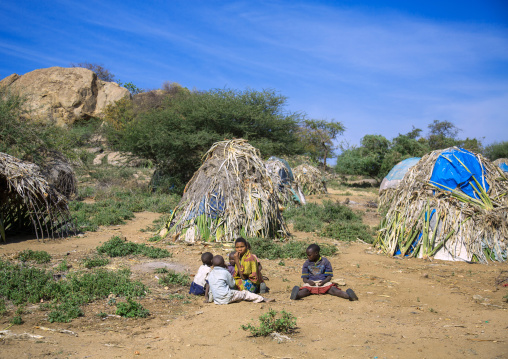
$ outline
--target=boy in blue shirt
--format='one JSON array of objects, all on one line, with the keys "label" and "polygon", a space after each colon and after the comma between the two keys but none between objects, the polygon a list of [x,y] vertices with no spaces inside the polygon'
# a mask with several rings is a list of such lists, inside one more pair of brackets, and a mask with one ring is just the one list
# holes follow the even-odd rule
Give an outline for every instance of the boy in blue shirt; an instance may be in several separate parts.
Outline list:
[{"label": "boy in blue shirt", "polygon": [[342,291],[336,284],[331,282],[333,274],[331,263],[324,257],[320,257],[320,247],[316,244],[312,244],[307,248],[306,252],[308,260],[304,264],[302,268],[302,279],[305,284],[301,287],[295,286],[292,290],[290,299],[295,300],[314,294],[329,294],[356,302],[358,298],[352,289],[347,289],[346,291]]}]

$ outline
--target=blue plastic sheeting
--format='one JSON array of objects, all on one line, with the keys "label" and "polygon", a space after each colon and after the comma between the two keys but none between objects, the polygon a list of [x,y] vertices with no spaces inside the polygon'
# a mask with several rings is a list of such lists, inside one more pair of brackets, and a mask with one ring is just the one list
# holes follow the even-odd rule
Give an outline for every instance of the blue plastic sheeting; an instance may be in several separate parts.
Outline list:
[{"label": "blue plastic sheeting", "polygon": [[[412,243],[407,251],[406,257],[413,253],[413,252],[420,241],[423,234],[423,232],[420,232],[420,233],[416,239]],[[432,209],[429,220],[429,223],[432,219],[432,218],[436,211],[435,209]],[[399,255],[402,253],[399,247],[397,247],[397,249],[394,254],[395,255]],[[428,213],[427,211],[425,214],[425,221],[427,221]]]},{"label": "blue plastic sheeting", "polygon": [[391,170],[385,178],[389,181],[394,180],[402,180],[404,176],[408,171],[408,170],[416,164],[420,159],[419,157],[413,157],[402,161],[396,164]]},{"label": "blue plastic sheeting", "polygon": [[500,163],[499,166],[500,167],[502,171],[507,172],[508,172],[508,165],[505,163]]},{"label": "blue plastic sheeting", "polygon": [[215,219],[220,216],[221,216],[225,208],[225,200],[220,196],[218,196],[215,192],[210,195],[208,202],[208,208],[206,208],[206,198],[204,197],[200,202],[197,211],[195,210],[191,211],[188,216],[186,220],[190,220],[203,214],[207,214],[207,218],[208,217]]},{"label": "blue plastic sheeting", "polygon": [[474,180],[473,176],[484,189],[485,191],[489,191],[489,186],[484,176],[486,170],[474,154],[466,150],[458,148],[450,148],[440,154],[434,165],[433,171],[430,180],[432,184],[447,191],[451,191],[459,187],[461,191],[470,197],[480,199],[472,186],[478,189],[478,186]]}]

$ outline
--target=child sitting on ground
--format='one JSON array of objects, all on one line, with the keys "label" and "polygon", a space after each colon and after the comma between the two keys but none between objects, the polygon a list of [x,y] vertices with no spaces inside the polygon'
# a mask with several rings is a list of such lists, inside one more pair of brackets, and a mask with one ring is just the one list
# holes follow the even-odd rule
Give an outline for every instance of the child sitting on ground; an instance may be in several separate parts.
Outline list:
[{"label": "child sitting on ground", "polygon": [[304,284],[302,287],[295,286],[292,290],[290,299],[294,300],[303,298],[312,294],[329,294],[356,302],[358,298],[352,289],[347,289],[345,292],[338,288],[336,284],[331,282],[333,274],[331,263],[324,257],[320,257],[320,247],[316,244],[312,244],[307,248],[306,252],[308,260],[304,264],[302,268],[302,277]]},{"label": "child sitting on ground", "polygon": [[203,264],[199,268],[197,273],[194,277],[194,279],[191,284],[189,294],[200,295],[205,295],[205,288],[207,277],[211,270],[212,270],[211,266],[212,264],[213,254],[209,252],[206,252],[201,255],[201,260]]},{"label": "child sitting on ground", "polygon": [[266,302],[271,302],[275,300],[265,298],[257,294],[244,290],[234,290],[235,282],[229,272],[222,256],[218,255],[213,257],[212,263],[214,267],[208,276],[208,280],[209,286],[206,291],[205,296],[205,302],[208,302],[208,293],[210,290],[213,297],[214,304],[228,304],[245,300],[246,301],[251,301],[255,303]]},{"label": "child sitting on ground", "polygon": [[255,292],[258,294],[262,294],[267,293],[269,292],[269,288],[267,286],[265,282],[265,280],[269,280],[268,279],[267,277],[262,275],[262,266],[260,261],[258,257],[253,253],[252,252],[250,243],[247,240],[246,243],[248,249],[257,262],[258,266],[258,272],[261,282],[259,286],[259,290]]},{"label": "child sitting on ground", "polygon": [[227,267],[228,270],[231,275],[234,276],[235,272],[235,262],[234,255],[236,252],[234,251],[229,254],[229,263]]}]

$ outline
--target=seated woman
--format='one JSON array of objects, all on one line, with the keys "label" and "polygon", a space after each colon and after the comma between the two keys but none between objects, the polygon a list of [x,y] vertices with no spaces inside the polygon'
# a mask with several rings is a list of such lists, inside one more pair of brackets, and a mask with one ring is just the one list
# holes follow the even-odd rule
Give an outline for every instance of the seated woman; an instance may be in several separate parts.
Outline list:
[{"label": "seated woman", "polygon": [[257,259],[254,255],[253,256],[248,248],[247,242],[244,238],[240,237],[235,240],[235,251],[234,258],[235,268],[234,279],[238,290],[246,290],[253,293],[258,292],[262,279],[259,271],[259,267]]}]

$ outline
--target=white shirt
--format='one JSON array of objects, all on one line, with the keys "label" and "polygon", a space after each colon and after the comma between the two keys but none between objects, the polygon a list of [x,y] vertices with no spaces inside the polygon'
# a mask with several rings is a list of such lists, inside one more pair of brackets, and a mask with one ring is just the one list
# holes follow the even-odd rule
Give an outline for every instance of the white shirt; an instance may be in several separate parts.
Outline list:
[{"label": "white shirt", "polygon": [[214,267],[214,269],[209,273],[208,277],[208,281],[210,288],[213,295],[214,303],[219,304],[229,304],[233,295],[235,291],[231,289],[235,287],[235,283],[233,278],[227,269],[220,267]]},{"label": "white shirt", "polygon": [[212,268],[203,264],[203,265],[200,266],[196,275],[195,276],[193,281],[197,284],[203,287],[205,286],[206,280],[208,275],[212,269]]}]

